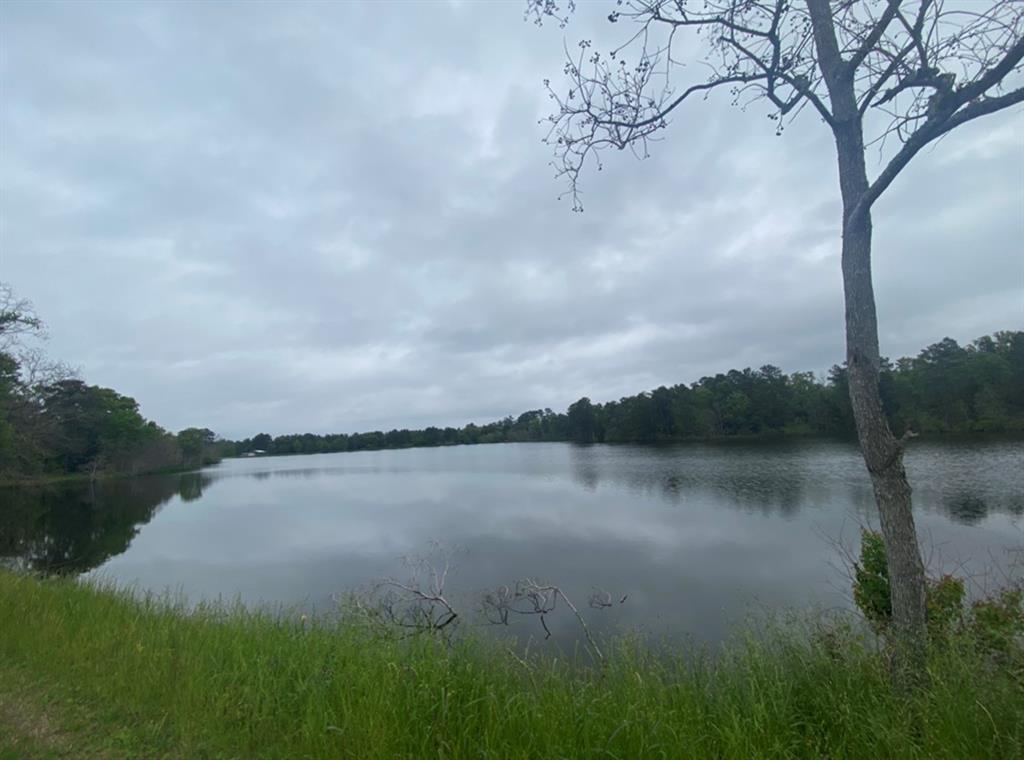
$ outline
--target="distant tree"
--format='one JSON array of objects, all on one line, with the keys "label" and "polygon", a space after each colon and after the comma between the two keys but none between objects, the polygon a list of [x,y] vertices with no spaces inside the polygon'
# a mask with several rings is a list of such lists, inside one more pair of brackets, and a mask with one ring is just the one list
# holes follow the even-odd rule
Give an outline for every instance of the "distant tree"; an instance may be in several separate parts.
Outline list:
[{"label": "distant tree", "polygon": [[0,473],[23,471],[31,467],[31,460],[38,460],[38,445],[31,424],[39,420],[29,396],[29,385],[23,380],[25,337],[42,337],[45,326],[29,301],[17,297],[9,284],[0,282]]},{"label": "distant tree", "polygon": [[43,416],[50,422],[53,433],[51,447],[62,469],[67,472],[87,470],[94,474],[107,467],[132,472],[136,470],[133,460],[136,454],[144,445],[166,435],[159,427],[145,420],[139,412],[137,401],[110,389],[89,385],[79,380],[65,380],[46,387],[43,391]]},{"label": "distant tree", "polygon": [[[1024,5],[1018,0],[976,0],[966,6],[934,0],[620,0],[611,7],[610,23],[632,22],[622,44],[604,56],[585,39],[565,64],[566,89],[547,88],[558,109],[549,119],[559,173],[567,179],[576,210],[581,209],[577,188],[582,169],[590,161],[599,164],[602,150],[628,148],[646,157],[649,143],[668,123],[669,115],[683,103],[722,89],[739,105],[763,99],[781,134],[784,123],[809,107],[834,134],[842,204],[842,266],[846,312],[847,357],[846,376],[858,438],[879,507],[891,585],[894,638],[898,640],[894,674],[903,684],[923,677],[927,611],[925,575],[911,509],[911,494],[903,464],[904,441],[892,434],[879,390],[881,363],[871,269],[872,206],[908,164],[924,148],[963,124],[1024,102],[1024,87],[1007,88],[1024,59]],[[866,169],[867,129],[881,126],[873,138],[898,145],[873,181]],[[687,74],[682,49],[695,41],[688,31],[704,41],[703,78],[683,86],[679,76]],[[557,0],[527,0],[528,13],[539,23],[548,18],[568,22]]]},{"label": "distant tree", "polygon": [[650,396],[651,403],[650,411],[654,437],[658,439],[664,439],[671,438],[675,433],[675,423],[672,413],[672,395],[669,389],[663,386],[654,390]]},{"label": "distant tree", "polygon": [[260,433],[252,438],[252,450],[259,450],[268,451],[271,447],[273,440],[272,436],[266,433]]},{"label": "distant tree", "polygon": [[594,408],[589,398],[583,397],[568,408],[569,435],[572,441],[580,443],[594,443],[596,435],[596,417]]},{"label": "distant tree", "polygon": [[17,402],[18,380],[18,362],[9,354],[0,351],[0,474],[14,469],[18,454],[17,442],[18,432],[15,426],[13,416],[14,407]]},{"label": "distant tree", "polygon": [[193,428],[182,429],[176,436],[182,455],[182,464],[186,467],[199,467],[206,463],[212,458],[216,458],[215,449],[217,438],[214,432],[206,428]]}]

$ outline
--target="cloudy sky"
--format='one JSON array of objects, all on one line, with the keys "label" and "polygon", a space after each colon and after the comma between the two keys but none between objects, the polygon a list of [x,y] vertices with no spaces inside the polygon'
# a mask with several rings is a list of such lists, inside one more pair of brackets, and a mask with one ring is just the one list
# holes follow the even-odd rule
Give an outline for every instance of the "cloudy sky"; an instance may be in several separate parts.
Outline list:
[{"label": "cloudy sky", "polygon": [[[600,22],[609,8],[586,9],[567,30],[523,22],[521,3],[44,3],[0,2],[0,277],[35,305],[50,327],[49,352],[79,367],[84,378],[136,397],[146,415],[173,430],[201,424],[230,437],[304,431],[326,432],[486,421],[540,406],[562,409],[582,394],[601,401],[731,368],[773,363],[787,370],[824,371],[843,356],[836,175],[830,135],[810,112],[779,138],[757,107],[741,113],[722,96],[684,108],[646,162],[618,154],[584,179],[586,213],[573,214],[551,169],[539,119],[551,110],[541,80],[560,76],[563,42],[589,36],[609,47],[623,30]],[[905,356],[947,335],[962,341],[1024,324],[1024,111],[1018,109],[970,124],[918,158],[876,207],[875,267],[883,353]]]}]

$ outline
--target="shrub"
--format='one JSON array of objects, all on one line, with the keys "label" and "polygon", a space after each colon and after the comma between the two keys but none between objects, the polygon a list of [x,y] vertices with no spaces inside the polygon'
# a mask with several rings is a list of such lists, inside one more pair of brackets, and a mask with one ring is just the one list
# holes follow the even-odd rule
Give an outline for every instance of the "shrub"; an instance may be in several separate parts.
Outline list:
[{"label": "shrub", "polygon": [[927,583],[926,598],[929,633],[933,639],[945,638],[962,623],[965,594],[965,586],[963,580],[947,574],[938,579],[929,579]]},{"label": "shrub", "polygon": [[1012,587],[1001,591],[997,595],[976,601],[971,606],[971,617],[969,624],[979,644],[987,650],[1004,658],[1009,658],[1024,664],[1024,641],[1024,588]]},{"label": "shrub", "polygon": [[876,632],[880,633],[887,628],[892,616],[891,597],[884,541],[880,533],[862,529],[860,562],[854,564],[854,578],[853,591],[855,603]]},{"label": "shrub", "polygon": [[[1016,585],[1003,589],[994,595],[973,602],[965,613],[964,602],[966,594],[964,580],[947,574],[927,581],[927,608],[929,636],[933,644],[946,641],[955,633],[966,633],[984,653],[1024,664],[1024,586]],[[855,603],[877,634],[884,634],[892,619],[889,579],[883,538],[878,531],[862,530],[860,561],[854,564],[854,579],[853,590]]]}]

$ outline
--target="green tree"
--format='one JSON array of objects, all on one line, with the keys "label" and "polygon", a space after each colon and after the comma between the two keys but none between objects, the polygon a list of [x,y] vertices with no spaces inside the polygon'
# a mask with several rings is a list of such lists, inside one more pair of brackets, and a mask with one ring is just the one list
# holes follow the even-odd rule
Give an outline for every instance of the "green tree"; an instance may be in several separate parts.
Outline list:
[{"label": "green tree", "polygon": [[273,443],[273,437],[266,433],[260,433],[253,437],[251,445],[251,450],[256,450],[269,451]]},{"label": "green tree", "polygon": [[569,435],[572,441],[579,443],[593,443],[596,439],[596,417],[594,408],[589,398],[584,397],[568,407]]},{"label": "green tree", "polygon": [[46,387],[43,392],[43,413],[54,425],[53,451],[63,470],[67,472],[90,470],[94,474],[105,467],[126,471],[133,470],[133,454],[144,444],[165,435],[161,429],[145,420],[139,412],[137,401],[110,389],[89,385],[79,380],[64,380]]},{"label": "green tree", "polygon": [[182,455],[182,462],[183,466],[192,468],[201,466],[217,458],[215,451],[217,440],[216,433],[206,428],[198,428],[192,427],[180,431],[176,436]]}]

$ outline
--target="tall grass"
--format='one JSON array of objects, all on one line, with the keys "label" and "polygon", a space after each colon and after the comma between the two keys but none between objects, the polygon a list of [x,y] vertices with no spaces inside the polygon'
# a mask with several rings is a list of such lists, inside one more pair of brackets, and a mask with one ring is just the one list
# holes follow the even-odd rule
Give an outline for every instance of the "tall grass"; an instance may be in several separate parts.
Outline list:
[{"label": "tall grass", "polygon": [[849,631],[821,639],[781,628],[737,638],[715,657],[657,654],[639,642],[615,643],[603,668],[544,656],[525,661],[495,641],[462,641],[451,647],[429,639],[394,640],[345,623],[308,621],[233,608],[204,606],[188,611],[183,604],[62,579],[43,579],[0,572],[0,658],[36,676],[66,684],[103,711],[127,722],[156,726],[167,742],[189,757],[512,758],[606,757],[611,758],[905,757],[926,758],[1024,758],[1024,688],[1019,675],[989,663],[966,641],[932,657],[930,688],[905,700],[891,693],[882,656],[864,640]]}]

